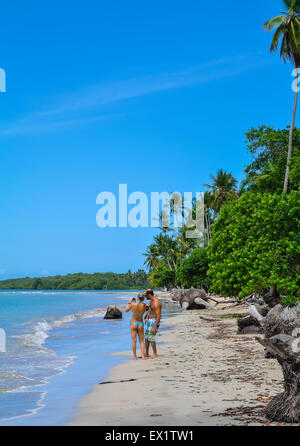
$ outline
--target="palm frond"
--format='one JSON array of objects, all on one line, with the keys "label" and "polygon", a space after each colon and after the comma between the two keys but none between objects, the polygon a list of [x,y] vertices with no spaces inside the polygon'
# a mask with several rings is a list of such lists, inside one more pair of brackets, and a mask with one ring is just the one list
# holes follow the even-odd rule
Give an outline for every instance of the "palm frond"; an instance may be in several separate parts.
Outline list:
[{"label": "palm frond", "polygon": [[294,0],[293,7],[294,11],[297,13],[299,13],[300,11],[300,0]]},{"label": "palm frond", "polygon": [[270,52],[274,52],[277,50],[279,43],[280,38],[284,35],[284,25],[280,25],[275,32],[273,36],[272,43],[271,42]]},{"label": "palm frond", "polygon": [[291,21],[290,26],[290,30],[289,34],[290,34],[289,38],[289,42],[293,53],[294,55],[299,54],[300,54],[300,50],[299,33],[299,29],[297,23],[294,24],[293,21]]},{"label": "palm frond", "polygon": [[282,0],[284,5],[287,9],[289,11],[299,12],[300,10],[300,0]]},{"label": "palm frond", "polygon": [[282,0],[284,5],[288,10],[291,9],[293,3],[295,3],[294,0]]},{"label": "palm frond", "polygon": [[273,29],[279,25],[284,24],[286,21],[286,17],[285,15],[281,15],[276,17],[275,17],[267,21],[263,26],[263,28],[269,31],[273,30]]},{"label": "palm frond", "polygon": [[283,38],[282,41],[282,43],[280,51],[280,55],[284,62],[289,61],[287,60],[293,61],[293,54],[291,48],[290,44],[289,46],[289,41],[288,34],[286,33]]}]

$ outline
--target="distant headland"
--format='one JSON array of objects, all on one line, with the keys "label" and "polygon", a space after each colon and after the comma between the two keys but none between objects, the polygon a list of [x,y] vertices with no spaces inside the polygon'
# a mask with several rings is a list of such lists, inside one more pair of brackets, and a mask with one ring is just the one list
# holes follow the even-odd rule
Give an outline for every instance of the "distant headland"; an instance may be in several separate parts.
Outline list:
[{"label": "distant headland", "polygon": [[27,289],[34,290],[116,290],[139,289],[144,289],[149,287],[148,276],[146,272],[141,269],[133,273],[129,270],[125,273],[120,274],[111,272],[90,274],[86,273],[76,273],[72,274],[43,277],[29,277],[4,280],[0,281],[0,289],[18,289],[23,290]]}]

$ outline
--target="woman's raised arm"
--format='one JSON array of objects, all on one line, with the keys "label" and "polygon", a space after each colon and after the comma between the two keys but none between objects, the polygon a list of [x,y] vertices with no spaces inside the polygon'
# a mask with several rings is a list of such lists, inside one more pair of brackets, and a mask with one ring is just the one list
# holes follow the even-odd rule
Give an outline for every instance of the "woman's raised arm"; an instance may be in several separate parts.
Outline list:
[{"label": "woman's raised arm", "polygon": [[128,312],[131,310],[132,310],[132,304],[133,300],[136,300],[133,298],[132,297],[126,307],[125,311]]}]

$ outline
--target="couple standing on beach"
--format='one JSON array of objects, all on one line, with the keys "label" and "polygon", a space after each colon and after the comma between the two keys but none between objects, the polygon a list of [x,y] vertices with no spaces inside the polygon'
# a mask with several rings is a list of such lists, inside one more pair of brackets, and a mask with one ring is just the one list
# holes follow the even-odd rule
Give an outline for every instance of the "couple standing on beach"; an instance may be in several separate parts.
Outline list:
[{"label": "couple standing on beach", "polygon": [[[144,293],[139,293],[137,302],[133,297],[129,302],[126,308],[126,312],[132,311],[132,318],[130,326],[132,341],[132,346],[134,359],[137,359],[136,351],[137,335],[139,339],[141,349],[142,359],[147,359],[150,357],[149,352],[150,342],[153,352],[152,359],[157,357],[156,341],[155,340],[161,317],[161,302],[154,295],[153,290],[149,289]],[[144,301],[145,298],[149,299],[150,305],[144,320],[143,317],[148,307]],[[144,323],[145,325],[145,334],[144,331]],[[145,337],[145,345],[144,342],[144,335]]]}]

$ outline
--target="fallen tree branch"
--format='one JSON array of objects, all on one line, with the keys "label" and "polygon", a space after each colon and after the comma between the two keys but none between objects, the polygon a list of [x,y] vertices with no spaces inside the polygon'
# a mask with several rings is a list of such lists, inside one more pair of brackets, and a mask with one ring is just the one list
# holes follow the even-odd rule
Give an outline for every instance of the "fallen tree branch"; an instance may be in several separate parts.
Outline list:
[{"label": "fallen tree branch", "polygon": [[217,308],[211,304],[202,299],[203,298],[198,297],[194,299],[194,302],[198,305],[203,305],[205,308],[213,310],[217,310]]},{"label": "fallen tree branch", "polygon": [[[236,307],[244,304],[245,306],[245,302],[241,301],[237,302],[235,301],[236,303],[235,304],[228,307],[224,307],[220,308],[223,310],[224,309],[228,309]],[[221,302],[224,303],[226,302]]]},{"label": "fallen tree branch", "polygon": [[216,303],[217,304],[221,303],[221,301],[219,301],[209,296],[208,295],[208,300],[210,300]]},{"label": "fallen tree branch", "polygon": [[261,326],[265,318],[260,314],[255,306],[256,305],[250,305],[249,308],[249,312],[251,315],[253,317],[258,321]]},{"label": "fallen tree branch", "polygon": [[200,319],[202,319],[208,321],[216,321],[220,322],[222,320],[220,319],[210,317],[202,316],[200,314]]},{"label": "fallen tree branch", "polygon": [[135,379],[131,378],[133,379],[128,379],[117,381],[104,381],[99,383],[99,385],[109,384],[118,383],[129,382],[136,381],[136,379]]}]

